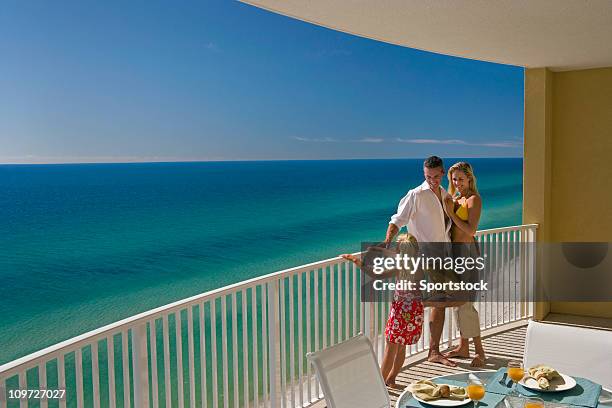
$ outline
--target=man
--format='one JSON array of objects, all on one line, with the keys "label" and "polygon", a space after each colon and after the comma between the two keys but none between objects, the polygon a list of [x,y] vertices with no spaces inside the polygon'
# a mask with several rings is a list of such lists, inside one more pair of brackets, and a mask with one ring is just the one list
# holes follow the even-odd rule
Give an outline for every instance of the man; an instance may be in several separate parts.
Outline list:
[{"label": "man", "polygon": [[[427,243],[450,242],[449,234],[451,223],[444,211],[443,207],[444,197],[449,194],[440,185],[445,172],[442,159],[436,156],[431,156],[425,160],[423,168],[425,180],[421,185],[409,191],[399,204],[396,214],[391,217],[385,239],[385,244],[389,245],[403,226],[407,226],[410,233],[415,236],[419,243]],[[428,361],[435,362],[453,367],[457,365],[442,355],[439,348],[445,317],[445,307],[432,307],[430,318],[430,347]]]}]

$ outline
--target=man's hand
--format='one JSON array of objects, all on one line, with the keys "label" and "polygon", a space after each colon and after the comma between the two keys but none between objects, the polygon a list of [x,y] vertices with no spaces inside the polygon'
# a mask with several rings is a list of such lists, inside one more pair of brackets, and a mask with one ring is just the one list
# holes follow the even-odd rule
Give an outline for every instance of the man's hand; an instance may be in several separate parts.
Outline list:
[{"label": "man's hand", "polygon": [[388,248],[395,237],[399,231],[399,229],[395,224],[391,223],[390,223],[387,231],[385,241],[379,246],[386,248]]}]

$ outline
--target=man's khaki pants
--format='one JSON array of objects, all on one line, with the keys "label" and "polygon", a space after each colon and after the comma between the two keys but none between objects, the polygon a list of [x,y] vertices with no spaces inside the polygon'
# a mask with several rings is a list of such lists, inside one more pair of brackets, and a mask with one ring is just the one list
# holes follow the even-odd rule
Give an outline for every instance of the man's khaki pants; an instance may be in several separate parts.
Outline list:
[{"label": "man's khaki pants", "polygon": [[480,336],[480,327],[479,316],[472,302],[467,302],[462,305],[454,308],[454,316],[457,323],[462,338],[472,338]]}]

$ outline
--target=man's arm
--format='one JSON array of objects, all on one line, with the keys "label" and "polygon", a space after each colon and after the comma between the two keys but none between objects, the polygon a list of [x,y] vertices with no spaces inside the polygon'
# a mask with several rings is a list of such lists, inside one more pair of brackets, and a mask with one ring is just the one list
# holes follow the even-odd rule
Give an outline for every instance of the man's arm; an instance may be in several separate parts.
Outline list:
[{"label": "man's arm", "polygon": [[386,237],[384,243],[386,244],[386,248],[390,244],[398,233],[400,229],[396,224],[390,223],[387,230],[386,235]]},{"label": "man's arm", "polygon": [[403,197],[398,205],[397,212],[391,217],[384,242],[387,247],[390,244],[403,226],[407,225],[415,210],[415,194],[413,190],[410,190],[407,195]]}]

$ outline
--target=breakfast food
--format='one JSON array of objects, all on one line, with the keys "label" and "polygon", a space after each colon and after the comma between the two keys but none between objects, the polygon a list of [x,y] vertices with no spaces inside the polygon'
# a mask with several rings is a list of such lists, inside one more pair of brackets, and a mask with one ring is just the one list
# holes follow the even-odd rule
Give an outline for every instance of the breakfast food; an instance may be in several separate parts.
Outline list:
[{"label": "breakfast food", "polygon": [[561,377],[558,372],[554,368],[544,365],[538,365],[531,367],[528,371],[529,376],[533,378],[537,381],[539,388],[547,391],[550,387],[550,381],[557,378]]},{"label": "breakfast food", "polygon": [[465,388],[461,387],[443,384],[437,384],[428,380],[420,380],[408,386],[408,390],[416,397],[424,401],[432,401],[443,398],[454,400],[463,400],[468,398]]}]

